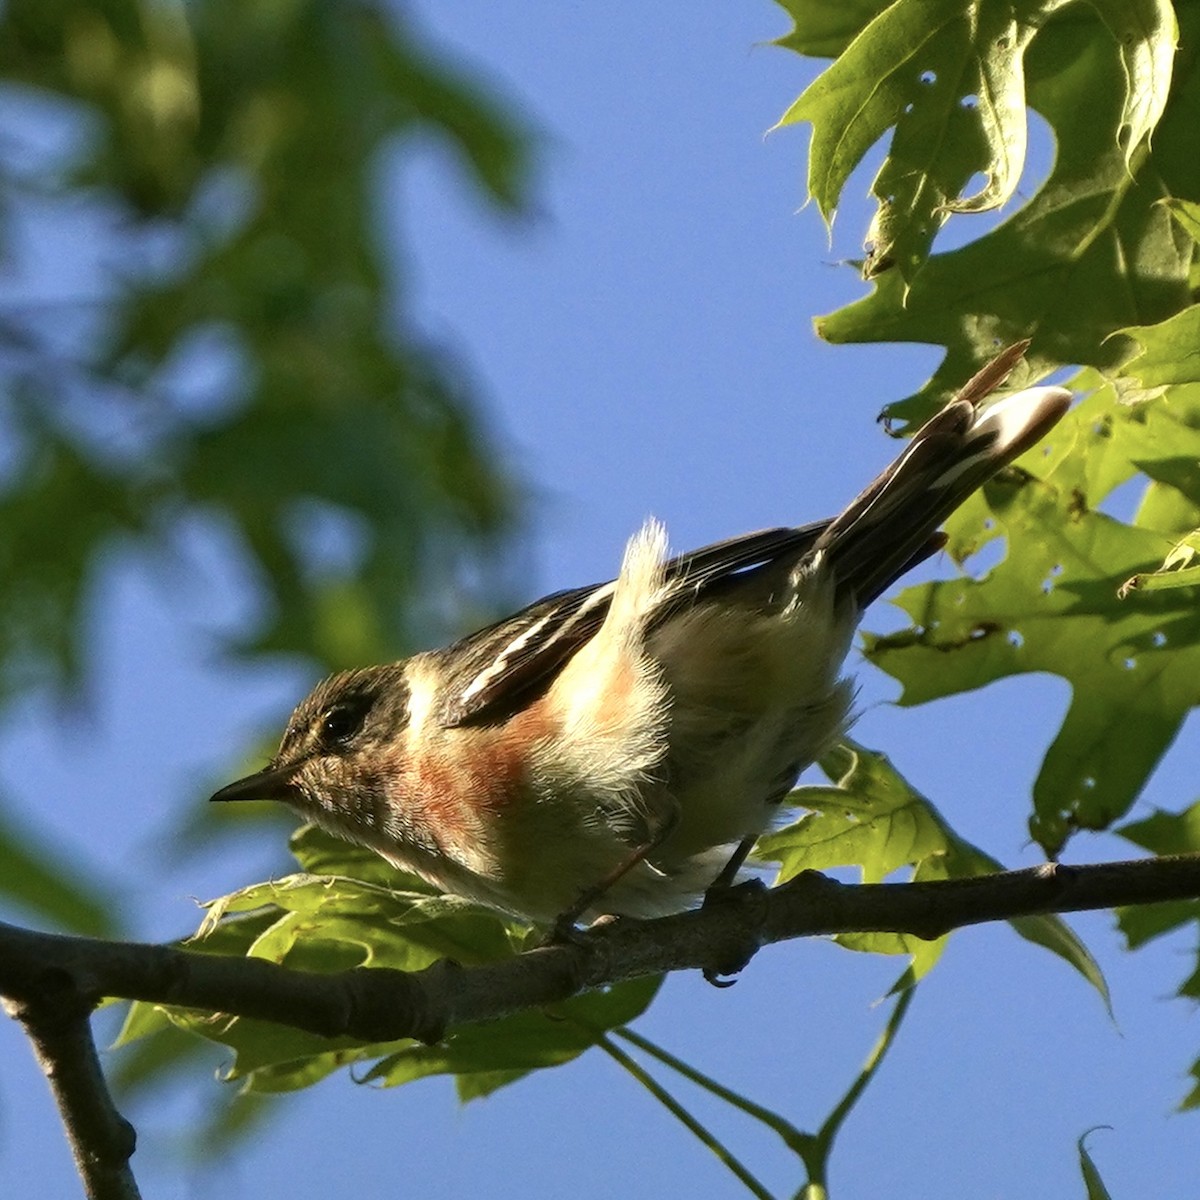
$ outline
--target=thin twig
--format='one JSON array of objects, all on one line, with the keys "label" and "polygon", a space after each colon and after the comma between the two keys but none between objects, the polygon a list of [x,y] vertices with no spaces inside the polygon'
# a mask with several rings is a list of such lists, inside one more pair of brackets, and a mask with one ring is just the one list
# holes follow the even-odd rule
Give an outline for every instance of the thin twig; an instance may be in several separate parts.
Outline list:
[{"label": "thin twig", "polygon": [[777,1133],[786,1145],[793,1150],[806,1139],[811,1140],[811,1135],[799,1129],[777,1113],[753,1101],[716,1080],[630,1028],[623,1027],[613,1031],[616,1035],[629,1042],[703,1089]]},{"label": "thin twig", "polygon": [[597,1046],[610,1056],[655,1098],[729,1169],[751,1194],[762,1200],[774,1200],[772,1195],[728,1149],[652,1076],[643,1067],[606,1037],[599,1037]]}]

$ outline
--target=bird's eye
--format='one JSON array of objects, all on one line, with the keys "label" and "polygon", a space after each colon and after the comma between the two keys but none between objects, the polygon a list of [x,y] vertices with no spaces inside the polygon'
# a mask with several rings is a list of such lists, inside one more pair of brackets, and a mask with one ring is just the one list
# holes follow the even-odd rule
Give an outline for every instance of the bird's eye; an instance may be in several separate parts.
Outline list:
[{"label": "bird's eye", "polygon": [[362,728],[371,705],[360,700],[351,702],[343,702],[335,705],[326,712],[322,720],[321,736],[323,743],[336,747],[345,746]]}]

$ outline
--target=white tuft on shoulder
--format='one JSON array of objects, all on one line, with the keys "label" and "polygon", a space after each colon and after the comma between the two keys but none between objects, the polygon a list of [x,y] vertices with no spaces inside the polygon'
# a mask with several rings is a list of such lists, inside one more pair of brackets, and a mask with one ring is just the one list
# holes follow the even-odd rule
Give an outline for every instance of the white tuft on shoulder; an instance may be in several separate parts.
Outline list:
[{"label": "white tuft on shoulder", "polygon": [[651,517],[627,543],[613,597],[612,605],[606,624],[619,629],[638,629],[658,598],[663,585],[663,569],[668,550],[668,540],[665,525]]}]

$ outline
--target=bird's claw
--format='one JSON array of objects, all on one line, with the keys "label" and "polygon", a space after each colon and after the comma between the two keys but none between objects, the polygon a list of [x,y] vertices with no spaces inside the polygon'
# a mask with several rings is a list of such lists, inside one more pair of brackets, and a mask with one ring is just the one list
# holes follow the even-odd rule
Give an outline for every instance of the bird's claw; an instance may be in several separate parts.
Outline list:
[{"label": "bird's claw", "polygon": [[[724,959],[719,965],[702,968],[702,976],[713,987],[726,988],[733,986],[739,973],[747,966],[761,947],[761,941],[754,933],[746,933],[737,948],[727,952]],[[766,891],[766,885],[756,877],[734,884],[717,883],[707,891],[702,902],[703,910],[731,904],[741,904],[756,898]]]}]

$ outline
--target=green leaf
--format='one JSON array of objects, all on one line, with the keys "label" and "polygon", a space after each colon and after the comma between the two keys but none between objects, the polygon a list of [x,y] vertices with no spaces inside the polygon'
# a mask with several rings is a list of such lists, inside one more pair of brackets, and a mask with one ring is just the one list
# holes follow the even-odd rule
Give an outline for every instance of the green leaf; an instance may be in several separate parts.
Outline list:
[{"label": "green leaf", "polygon": [[1200,203],[1170,197],[1162,201],[1181,228],[1196,242],[1200,243]]},{"label": "green leaf", "polygon": [[1100,15],[1118,48],[1124,80],[1124,100],[1117,137],[1128,163],[1132,161],[1134,153],[1150,136],[1161,118],[1168,100],[1179,30],[1170,0],[1088,0],[1088,4]]},{"label": "green leaf", "polygon": [[159,1005],[135,1000],[128,1006],[121,1030],[112,1045],[112,1049],[120,1049],[145,1038],[151,1038],[163,1030],[169,1028],[171,1023],[164,1008]]},{"label": "green leaf", "polygon": [[223,930],[228,915],[241,912],[257,913],[268,906],[276,918],[244,948],[245,954],[316,971],[334,971],[367,964],[415,972],[446,956],[464,963],[490,962],[506,957],[513,951],[508,927],[497,914],[457,898],[383,887],[348,878],[302,874],[250,887],[214,902],[194,944],[202,948],[213,933]]},{"label": "green leaf", "polygon": [[[306,825],[293,836],[292,847],[305,872],[247,887],[213,902],[192,948],[258,957],[310,971],[334,971],[365,965],[417,971],[447,956],[463,964],[498,961],[511,956],[522,934],[493,912],[454,897],[443,896],[387,865],[377,856]],[[433,1074],[461,1075],[460,1095],[465,1099],[481,1096],[537,1068],[562,1064],[588,1049],[606,1030],[632,1021],[654,997],[659,980],[640,980],[575,999],[543,1012],[523,1013],[490,1024],[456,1030],[434,1048],[408,1041],[364,1045],[347,1038],[328,1039],[265,1022],[136,1004],[131,1011],[119,1044],[161,1032],[164,1020],[231,1049],[235,1057],[225,1076],[254,1092],[273,1093],[307,1087],[342,1067],[373,1062],[362,1081],[395,1085]]]},{"label": "green leaf", "polygon": [[1165,557],[1161,565],[1154,571],[1133,576],[1122,585],[1119,595],[1123,598],[1130,592],[1137,590],[1145,591],[1168,590],[1185,587],[1190,588],[1200,586],[1200,564],[1191,565],[1200,551],[1200,529],[1193,531],[1174,545]]},{"label": "green leaf", "polygon": [[803,55],[818,57],[835,57],[841,54],[868,23],[890,4],[890,0],[776,0],[794,21],[793,29],[773,43]]},{"label": "green leaf", "polygon": [[1181,813],[1172,813],[1157,809],[1151,816],[1121,826],[1115,831],[1121,836],[1156,855],[1170,855],[1194,853],[1200,850],[1200,800]]},{"label": "green leaf", "polygon": [[[1200,694],[1200,616],[1187,591],[1133,593],[1122,605],[1115,599],[1122,582],[1158,562],[1183,529],[1145,527],[1144,519],[1194,522],[1200,440],[1200,388],[1175,388],[1170,395],[1128,407],[1118,404],[1112,387],[1101,387],[1069,414],[1048,441],[1022,461],[1043,479],[1014,476],[990,484],[949,520],[950,551],[960,562],[998,535],[1018,549],[981,579],[965,578],[908,589],[896,601],[912,617],[913,627],[896,635],[866,638],[866,655],[903,684],[902,704],[913,704],[982,686],[993,679],[1036,670],[1062,675],[1073,686],[1070,708],[1035,781],[1032,832],[1053,857],[1075,829],[1104,829],[1127,811]],[[1143,504],[1130,525],[1095,511],[1113,489],[1137,475],[1139,468],[1180,484],[1155,484],[1178,502]],[[1081,390],[1096,386],[1096,376],[1085,375],[1076,382]]]},{"label": "green leaf", "polygon": [[[1114,831],[1124,838],[1156,855],[1190,854],[1200,851],[1200,800],[1179,814],[1157,810],[1148,817],[1121,826]],[[1128,948],[1133,950],[1188,923],[1200,920],[1200,900],[1181,900],[1119,908],[1117,912],[1118,925],[1127,941]]]},{"label": "green leaf", "polygon": [[314,875],[345,876],[366,884],[372,884],[393,890],[417,892],[429,896],[439,895],[430,886],[415,876],[401,871],[370,850],[335,837],[312,824],[305,824],[295,830],[289,838],[289,849],[303,870]]},{"label": "green leaf", "polygon": [[647,978],[574,999],[545,1011],[520,1013],[496,1022],[454,1030],[434,1047],[412,1041],[366,1044],[343,1038],[326,1039],[266,1022],[214,1017],[172,1009],[170,1017],[185,1029],[231,1048],[236,1056],[225,1077],[256,1093],[272,1094],[308,1087],[340,1069],[372,1062],[359,1081],[393,1087],[433,1075],[449,1074],[458,1077],[460,1099],[478,1098],[537,1069],[562,1065],[592,1047],[605,1030],[627,1023],[646,1009],[661,981]]},{"label": "green leaf", "polygon": [[[780,863],[777,882],[783,882],[806,870],[824,870],[847,866],[857,867],[865,883],[880,882],[901,869],[911,868],[914,880],[970,877],[1003,870],[1001,864],[953,832],[934,806],[898,773],[885,756],[846,741],[821,759],[822,770],[837,784],[833,787],[802,786],[793,792],[789,802],[810,810],[791,826],[759,839],[755,857]],[[1009,923],[1023,937],[1063,958],[1097,989],[1108,1005],[1108,990],[1101,971],[1084,945],[1059,917],[1020,918]],[[934,965],[946,939],[932,942],[896,934],[841,935],[837,940],[853,949],[914,955],[911,974],[903,986],[911,986]]]},{"label": "green leaf", "polygon": [[1146,389],[1173,384],[1200,384],[1200,364],[1196,349],[1200,335],[1200,305],[1192,304],[1157,324],[1132,326],[1123,332],[1138,343],[1138,350],[1122,367],[1122,374],[1133,377]]},{"label": "green leaf", "polygon": [[1126,941],[1128,950],[1134,950],[1189,923],[1200,920],[1200,901],[1169,901],[1158,903],[1119,908],[1116,912],[1118,926]]},{"label": "green leaf", "polygon": [[1111,1200],[1111,1196],[1103,1182],[1098,1170],[1086,1148],[1086,1138],[1097,1128],[1110,1128],[1106,1126],[1098,1126],[1088,1131],[1078,1139],[1077,1144],[1081,1173],[1085,1183],[1087,1200]]},{"label": "green leaf", "polygon": [[113,1057],[113,1064],[108,1073],[111,1084],[120,1093],[127,1096],[152,1087],[182,1070],[194,1068],[210,1049],[202,1040],[188,1035],[174,1024],[168,1014],[158,1006],[136,1003],[131,1008],[120,1034],[112,1049],[123,1051]]},{"label": "green leaf", "polygon": [[[193,941],[187,948],[203,953],[238,955],[245,954],[257,936],[272,925],[279,915],[273,910],[260,910],[250,914],[227,919],[209,933],[203,941]],[[143,1039],[154,1037],[172,1024],[172,1011],[165,1006],[136,1000],[129,1005],[122,1027],[113,1043],[113,1049],[122,1049]]]},{"label": "green leaf", "polygon": [[1196,1060],[1188,1071],[1190,1075],[1196,1082],[1192,1089],[1180,1104],[1181,1110],[1192,1110],[1200,1108],[1200,1060]]},{"label": "green leaf", "polygon": [[[496,599],[499,572],[490,554],[512,531],[521,500],[496,456],[461,369],[426,344],[388,252],[396,230],[378,234],[378,162],[384,152],[410,153],[418,130],[444,139],[491,202],[511,212],[528,208],[534,139],[470,74],[452,66],[425,44],[406,14],[348,0],[253,3],[67,5],[15,0],[0,13],[0,71],[6,81],[50,95],[73,125],[87,130],[60,165],[62,189],[86,189],[132,248],[95,286],[104,316],[66,346],[51,324],[15,316],[5,328],[39,353],[9,357],[0,368],[0,390],[12,398],[13,460],[0,499],[0,688],[9,691],[31,679],[76,684],[88,652],[83,606],[98,563],[118,541],[159,554],[201,521],[222,528],[244,554],[260,595],[258,626],[221,639],[248,654],[284,651],[336,665],[397,655],[429,635],[455,632],[464,615],[451,604],[434,623],[416,599],[431,594],[459,595],[470,614]],[[201,403],[180,384],[198,348],[225,371]],[[325,553],[332,539],[313,536],[323,523],[338,523],[350,552]],[[19,184],[0,163],[4,195]],[[186,573],[193,565],[187,552],[173,560]]]},{"label": "green leaf", "polygon": [[393,1086],[437,1074],[451,1074],[458,1078],[459,1098],[465,1101],[489,1094],[497,1087],[517,1080],[533,1070],[562,1065],[593,1047],[606,1031],[629,1023],[644,1011],[658,991],[660,978],[645,978],[577,997],[543,1011],[519,1013],[488,1025],[468,1026],[454,1031],[437,1047],[410,1043],[376,1064],[363,1080]]},{"label": "green leaf", "polygon": [[[1015,5],[991,0],[964,6],[959,0],[895,0],[858,28],[865,13],[857,7],[833,20],[822,6],[787,4],[797,31],[780,43],[808,53],[839,49],[852,28],[857,31],[836,60],[782,116],[779,126],[807,120],[813,124],[808,187],[827,222],[831,220],[846,180],[868,151],[891,127],[895,129],[888,154],[871,188],[879,204],[866,240],[871,250],[864,271],[869,278],[895,267],[906,290],[924,264],[938,229],[951,213],[979,212],[999,207],[1013,195],[1025,164],[1027,133],[1024,56],[1049,17],[1069,6],[1066,0],[1029,0]],[[1095,6],[1108,27],[1126,87],[1117,93],[1109,135],[1127,163],[1157,124],[1165,109],[1177,32],[1168,0],[1139,0],[1131,4],[1104,0]],[[816,26],[811,42],[803,30],[813,9]],[[984,179],[975,191],[964,191],[975,175]]]},{"label": "green leaf", "polygon": [[[873,251],[865,273],[872,276],[895,264],[908,283],[922,265],[937,230],[949,212],[992,208],[1011,194],[1023,164],[1026,133],[1020,61],[1035,28],[1015,20],[1011,9],[983,4],[969,12],[956,0],[897,0],[874,18],[827,71],[815,80],[781,118],[779,126],[807,120],[814,126],[809,161],[809,189],[827,222],[831,220],[847,178],[873,144],[893,125],[895,132],[890,151],[871,189],[880,203],[868,239]],[[988,182],[972,197],[959,194],[969,179],[977,172],[987,172]]]},{"label": "green leaf", "polygon": [[[1179,80],[1149,143],[1143,142],[1130,159],[1120,131],[1144,120],[1160,101],[1139,108],[1114,81],[1124,75],[1120,49],[1088,6],[1074,2],[1031,41],[1024,62],[1029,101],[1048,122],[1057,141],[1052,171],[1032,199],[998,228],[960,248],[931,257],[913,281],[888,271],[875,279],[871,294],[818,321],[819,335],[835,342],[909,341],[947,346],[947,356],[920,394],[887,409],[889,416],[919,421],[1002,345],[1031,335],[1030,375],[1033,380],[1067,362],[1112,367],[1128,354],[1128,341],[1110,336],[1123,327],[1161,321],[1189,303],[1193,242],[1163,203],[1173,194],[1194,195],[1200,188],[1200,175],[1194,150],[1194,92],[1200,84],[1194,66]],[[1165,35],[1161,22],[1145,31],[1157,62]],[[1128,7],[1132,23],[1144,9],[1141,4]]]}]

